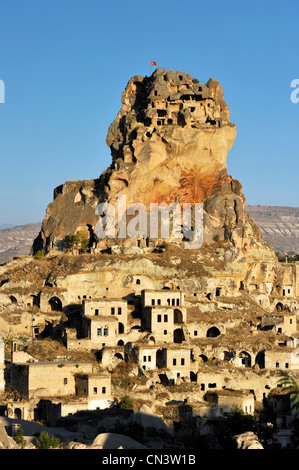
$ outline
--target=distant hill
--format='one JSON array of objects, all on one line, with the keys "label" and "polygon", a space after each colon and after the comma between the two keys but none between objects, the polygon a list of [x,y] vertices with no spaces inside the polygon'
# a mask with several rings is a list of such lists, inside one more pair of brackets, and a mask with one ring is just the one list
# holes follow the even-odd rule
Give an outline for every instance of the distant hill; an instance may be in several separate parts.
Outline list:
[{"label": "distant hill", "polygon": [[[299,207],[267,206],[259,206],[247,205],[246,211],[260,229],[265,240],[270,243],[275,251],[281,253],[299,253]],[[40,231],[41,223],[30,223],[25,225],[15,226],[0,225],[0,263],[4,263],[9,261],[18,255],[29,255],[33,241]]]},{"label": "distant hill", "polygon": [[245,208],[247,213],[260,229],[264,239],[273,246],[274,251],[281,253],[299,253],[299,207],[269,206],[259,206],[249,205]]},{"label": "distant hill", "polygon": [[14,257],[18,255],[29,255],[33,241],[36,237],[40,231],[41,223],[29,223],[29,224],[6,228],[0,228],[0,263],[4,263],[10,261]]}]

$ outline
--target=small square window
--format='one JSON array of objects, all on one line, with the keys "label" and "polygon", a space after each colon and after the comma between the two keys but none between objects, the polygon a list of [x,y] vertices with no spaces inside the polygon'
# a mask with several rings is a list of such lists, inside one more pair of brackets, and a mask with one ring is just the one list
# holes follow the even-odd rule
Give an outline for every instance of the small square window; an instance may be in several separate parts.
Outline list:
[{"label": "small square window", "polygon": [[122,314],[122,310],[120,306],[118,309],[118,315],[121,315]]},{"label": "small square window", "polygon": [[93,391],[95,395],[96,393],[97,395],[97,387],[94,387]]},{"label": "small square window", "polygon": [[115,308],[113,307],[111,307],[111,315],[114,315],[115,313]]},{"label": "small square window", "polygon": [[64,378],[64,384],[66,385],[68,383],[68,379],[66,378]]},{"label": "small square window", "polygon": [[162,319],[162,317],[159,313],[159,315],[157,315],[157,322],[159,322],[160,323]]},{"label": "small square window", "polygon": [[106,387],[102,387],[102,394],[106,394]]}]

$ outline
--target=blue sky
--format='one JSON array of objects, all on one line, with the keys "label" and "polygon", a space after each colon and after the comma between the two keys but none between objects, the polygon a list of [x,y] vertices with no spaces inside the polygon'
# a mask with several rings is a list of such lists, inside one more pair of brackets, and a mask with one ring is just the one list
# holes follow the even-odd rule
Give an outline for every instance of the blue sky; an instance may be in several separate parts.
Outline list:
[{"label": "blue sky", "polygon": [[237,126],[237,138],[227,160],[229,174],[240,181],[248,204],[298,206],[298,156],[299,105],[291,102],[291,81],[299,77],[298,26],[299,0],[271,1],[265,0],[246,2],[238,0],[189,1],[167,0],[160,1],[44,0],[0,0],[0,78],[5,84],[5,103],[0,104],[0,223],[21,224],[42,221],[47,205],[53,200],[53,188],[68,180],[96,178],[111,164],[110,151],[105,141],[109,124],[114,120],[121,105],[121,94],[132,75],[150,75],[150,60],[156,61],[159,67],[186,72],[204,82],[213,77],[221,82],[232,120]]}]

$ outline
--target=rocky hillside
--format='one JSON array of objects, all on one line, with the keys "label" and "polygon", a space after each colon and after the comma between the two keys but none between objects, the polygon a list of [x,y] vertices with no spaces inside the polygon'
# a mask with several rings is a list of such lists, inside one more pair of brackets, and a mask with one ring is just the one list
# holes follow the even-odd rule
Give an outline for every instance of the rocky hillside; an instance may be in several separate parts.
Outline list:
[{"label": "rocky hillside", "polygon": [[299,207],[267,206],[252,206],[246,206],[246,213],[250,216],[260,229],[264,239],[269,243],[270,243],[275,251],[281,253],[299,253]]},{"label": "rocky hillside", "polygon": [[10,261],[14,257],[18,255],[28,255],[30,252],[34,238],[38,235],[40,229],[41,223],[29,223],[25,225],[16,226],[11,228],[0,229],[0,263],[4,263]]},{"label": "rocky hillside", "polygon": [[[264,239],[271,244],[275,251],[281,253],[299,253],[299,208],[295,207],[265,206],[252,206],[250,205],[246,207],[246,213],[250,216],[260,229]],[[29,254],[32,246],[33,241],[39,233],[41,225],[40,223],[27,223],[29,224],[4,229],[0,229],[0,263],[8,262],[16,256]]]}]

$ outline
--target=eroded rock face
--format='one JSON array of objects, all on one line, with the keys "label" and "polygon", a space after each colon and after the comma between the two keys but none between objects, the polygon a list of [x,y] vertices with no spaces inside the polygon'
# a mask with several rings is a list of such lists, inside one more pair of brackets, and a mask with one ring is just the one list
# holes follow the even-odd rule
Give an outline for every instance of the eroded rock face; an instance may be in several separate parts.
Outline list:
[{"label": "eroded rock face", "polygon": [[106,141],[111,150],[114,165],[117,170],[109,179],[109,186],[112,193],[120,190],[127,195],[130,203],[139,201],[147,205],[154,202],[165,202],[170,205],[174,200],[178,202],[204,202],[209,196],[215,184],[224,182],[228,180],[226,165],[227,154],[233,144],[236,134],[236,128],[229,120],[229,109],[224,101],[222,88],[216,80],[210,79],[206,85],[201,85],[188,74],[157,69],[150,78],[137,76],[131,78],[122,97],[122,107],[109,129]]},{"label": "eroded rock face", "polygon": [[237,449],[247,449],[245,450],[252,449],[263,449],[263,447],[254,433],[250,431],[251,432],[246,432],[242,434],[235,436],[234,437],[237,447]]},{"label": "eroded rock face", "polygon": [[[224,100],[223,90],[217,80],[211,79],[205,84],[201,84],[189,74],[159,68],[149,77],[134,76],[130,79],[122,96],[122,106],[114,122],[110,125],[106,141],[111,150],[112,165],[96,180],[68,182],[55,190],[53,202],[48,207],[41,231],[33,246],[33,252],[43,249],[47,254],[67,249],[66,236],[82,230],[88,232],[94,253],[113,245],[137,245],[135,240],[100,239],[95,236],[96,227],[100,217],[96,213],[96,208],[99,203],[106,201],[114,205],[116,220],[124,215],[118,212],[118,196],[126,196],[126,210],[131,204],[142,203],[149,213],[151,203],[165,203],[169,206],[175,202],[181,205],[185,203],[204,203],[204,243],[210,244],[220,240],[229,240],[236,250],[234,256],[239,258],[251,250],[253,243],[258,242],[257,257],[265,248],[263,240],[245,212],[245,200],[240,183],[228,175],[226,163],[227,155],[236,138],[236,126],[230,122],[228,107]],[[161,240],[154,240],[152,245],[159,244]]]}]

